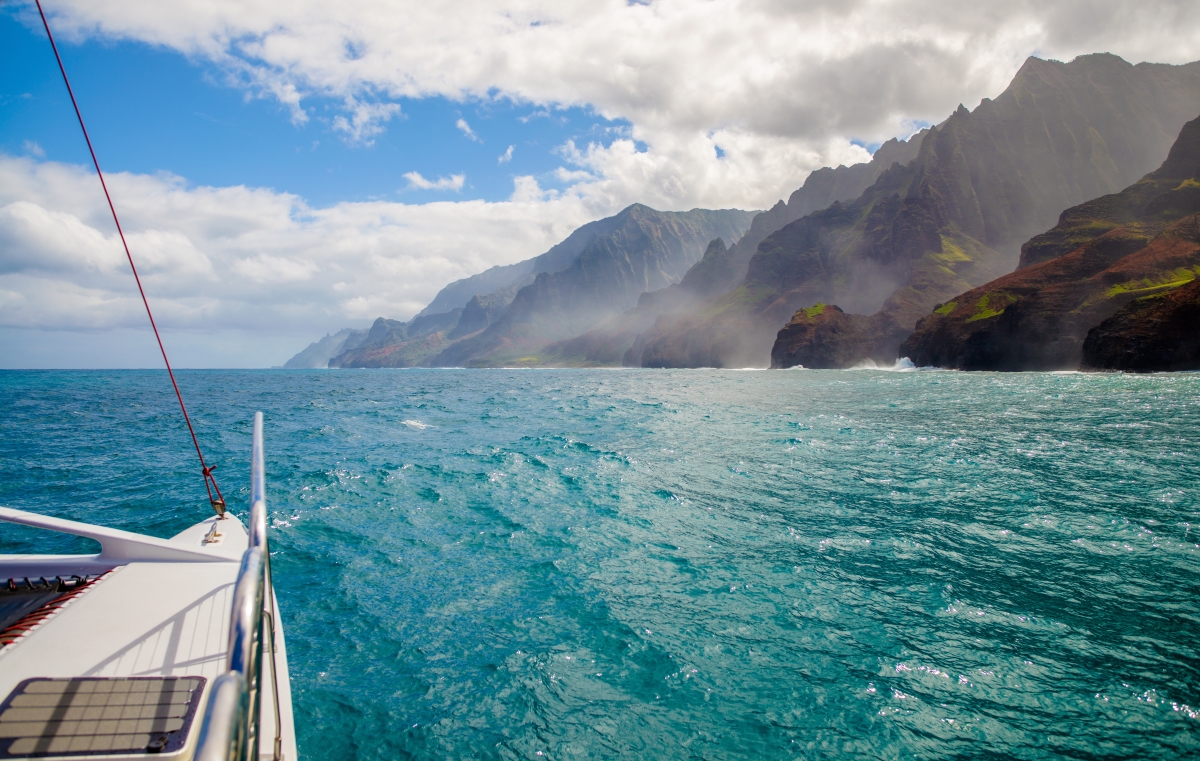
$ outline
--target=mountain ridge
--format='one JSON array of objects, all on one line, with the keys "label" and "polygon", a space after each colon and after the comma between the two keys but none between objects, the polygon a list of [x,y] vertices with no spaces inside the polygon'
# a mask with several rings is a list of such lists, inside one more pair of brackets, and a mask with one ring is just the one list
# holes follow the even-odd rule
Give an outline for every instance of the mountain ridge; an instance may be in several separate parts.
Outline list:
[{"label": "mountain ridge", "polygon": [[[1159,162],[1175,136],[1163,137],[1163,130],[1190,118],[1182,109],[1200,109],[1200,62],[1176,67],[1154,64],[1131,65],[1113,55],[1082,56],[1067,64],[1029,58],[1000,97],[983,100],[974,113],[960,106],[952,116],[925,136],[917,159],[907,166],[888,169],[858,200],[836,204],[793,222],[761,241],[741,285],[688,312],[660,322],[642,337],[641,366],[766,366],[779,330],[801,309],[818,303],[837,304],[847,313],[880,314],[879,321],[893,320],[909,331],[935,304],[1011,270],[1019,263],[1019,244],[1052,225],[1063,209],[1091,197],[1116,190],[1154,166],[1142,166],[1155,151]],[[897,347],[860,345],[856,351],[863,357]],[[895,331],[875,330],[855,335],[896,337]],[[790,360],[811,367],[800,352]]]},{"label": "mountain ridge", "polygon": [[[530,275],[511,269],[502,271],[505,287],[487,294],[472,294],[464,304],[444,312],[428,313],[428,307],[408,322],[378,318],[364,339],[329,359],[329,367],[404,367],[514,361],[573,330],[583,331],[601,315],[628,306],[641,291],[673,283],[697,260],[710,235],[741,236],[755,212],[695,209],[685,212],[662,212],[634,203],[614,216],[582,226],[545,254],[520,263],[523,267],[547,265],[558,270]],[[490,280],[464,279],[441,291],[438,298],[455,302],[463,295],[462,285],[497,282],[495,271],[488,270]],[[566,256],[574,256],[565,267],[561,266]]]},{"label": "mountain ridge", "polygon": [[512,290],[513,295],[521,287],[528,284],[540,272],[558,272],[567,267],[597,235],[610,233],[616,224],[614,216],[583,224],[571,233],[565,239],[542,254],[510,265],[497,265],[477,274],[453,282],[442,288],[430,303],[414,317],[448,312],[455,308],[463,307],[476,295],[485,296],[500,291]]},{"label": "mountain ridge", "polygon": [[656,290],[678,281],[698,259],[714,233],[719,237],[740,237],[747,227],[754,212],[694,209],[688,212],[660,212],[636,203],[611,219],[621,221],[606,233],[594,235],[568,267],[555,273],[540,272],[530,284],[521,288],[502,315],[477,334],[460,340],[429,360],[433,366],[542,364],[536,353],[550,343],[582,333],[603,318],[631,307],[642,292]]},{"label": "mountain ridge", "polygon": [[722,239],[712,240],[701,259],[677,283],[660,290],[643,293],[634,308],[621,315],[610,318],[583,334],[554,343],[543,351],[546,360],[557,364],[637,366],[642,349],[638,336],[653,325],[661,315],[687,309],[704,299],[728,290],[744,277],[750,259],[761,240],[787,224],[831,203],[857,196],[893,165],[909,163],[918,153],[920,142],[929,130],[922,129],[906,140],[894,138],[881,145],[870,161],[850,166],[825,167],[810,173],[801,187],[791,194],[787,202],[779,201],[771,209],[754,216],[749,230],[730,246]]},{"label": "mountain ridge", "polygon": [[[912,161],[927,130],[923,128],[908,139],[893,138],[883,143],[866,163],[814,170],[788,198],[753,216],[749,229],[729,242],[721,238],[724,249],[720,271],[702,279],[698,273],[685,273],[683,290],[679,283],[646,294],[644,309],[637,305],[627,320],[610,320],[588,332],[544,350],[546,360],[561,364],[619,364],[637,334],[648,328],[658,314],[691,304],[696,295],[708,296],[734,285],[744,274],[747,263],[761,239],[785,224],[834,201],[856,197],[892,164]],[[416,317],[445,313],[461,305],[465,309],[462,319],[479,330],[499,317],[521,288],[533,283],[538,272],[556,273],[566,268],[595,236],[612,230],[606,222],[616,216],[585,224],[547,252],[511,265],[500,265],[446,285]],[[476,296],[489,304],[484,310],[470,304]],[[451,338],[459,338],[469,332],[463,324]],[[695,265],[703,271],[707,254]],[[612,336],[603,326],[611,324]]]}]

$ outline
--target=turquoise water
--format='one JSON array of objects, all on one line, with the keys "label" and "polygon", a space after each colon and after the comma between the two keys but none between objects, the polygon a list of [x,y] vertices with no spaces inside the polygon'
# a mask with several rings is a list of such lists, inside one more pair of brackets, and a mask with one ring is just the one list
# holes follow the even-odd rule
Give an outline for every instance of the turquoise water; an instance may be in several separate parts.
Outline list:
[{"label": "turquoise water", "polygon": [[[1200,375],[1149,376],[778,371],[266,371],[181,373],[205,448],[233,505],[245,501],[251,411],[265,411],[275,570],[290,652],[300,749],[306,759],[495,758],[561,759],[984,758],[1178,758],[1200,754]],[[164,374],[157,372],[0,372],[0,504],[168,536],[206,515],[203,490]],[[68,549],[73,540],[48,540],[8,527],[0,535],[6,551]]]}]

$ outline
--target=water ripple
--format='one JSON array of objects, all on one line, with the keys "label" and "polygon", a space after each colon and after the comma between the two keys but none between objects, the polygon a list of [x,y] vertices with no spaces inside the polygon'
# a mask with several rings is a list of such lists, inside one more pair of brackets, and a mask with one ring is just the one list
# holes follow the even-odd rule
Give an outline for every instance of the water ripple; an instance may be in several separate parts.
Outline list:
[{"label": "water ripple", "polygon": [[[1200,375],[1155,376],[885,372],[867,368],[849,372],[630,371],[183,372],[179,378],[231,502],[244,504],[250,411],[265,410],[275,569],[291,658],[300,746],[307,759],[457,758],[1150,758],[1200,755],[1200,519],[1195,486],[1200,476]],[[165,536],[202,517],[207,509],[163,373],[148,372],[0,372],[0,503]],[[6,551],[84,551],[75,541],[3,526]]]}]

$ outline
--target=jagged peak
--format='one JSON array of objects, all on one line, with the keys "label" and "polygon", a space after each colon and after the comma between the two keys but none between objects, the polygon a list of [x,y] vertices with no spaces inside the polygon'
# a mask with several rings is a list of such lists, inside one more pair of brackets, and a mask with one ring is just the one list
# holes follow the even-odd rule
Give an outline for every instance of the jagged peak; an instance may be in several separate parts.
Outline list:
[{"label": "jagged peak", "polygon": [[1200,116],[1184,124],[1176,140],[1169,150],[1168,157],[1161,166],[1154,174],[1163,177],[1170,177],[1182,179],[1195,176],[1200,173]]},{"label": "jagged peak", "polygon": [[1044,59],[1033,56],[1029,56],[1023,63],[1016,73],[1001,97],[1017,89],[1030,82],[1043,80],[1054,71],[1066,67],[1065,63],[1051,59]]},{"label": "jagged peak", "polygon": [[1046,59],[1031,55],[1025,59],[1018,71],[1016,76],[1018,77],[1022,74],[1042,69],[1056,65],[1063,65],[1062,63],[1053,59]]},{"label": "jagged peak", "polygon": [[1132,69],[1134,66],[1119,56],[1108,52],[1098,52],[1087,54],[1079,55],[1066,64],[1068,66],[1085,66],[1108,65],[1115,65]]},{"label": "jagged peak", "polygon": [[1030,79],[1038,78],[1056,69],[1080,69],[1095,70],[1102,67],[1117,67],[1133,69],[1133,65],[1115,54],[1104,52],[1080,55],[1065,63],[1054,59],[1045,59],[1030,55],[1021,66],[1010,84],[1009,89]]},{"label": "jagged peak", "polygon": [[612,218],[619,218],[638,213],[654,215],[665,215],[688,214],[700,212],[728,212],[757,213],[757,212],[734,208],[710,209],[702,207],[694,207],[686,211],[663,211],[655,209],[639,202],[634,202],[620,211],[614,214]]},{"label": "jagged peak", "polygon": [[621,216],[639,211],[656,213],[658,211],[639,202],[634,202],[616,214],[615,216]]}]

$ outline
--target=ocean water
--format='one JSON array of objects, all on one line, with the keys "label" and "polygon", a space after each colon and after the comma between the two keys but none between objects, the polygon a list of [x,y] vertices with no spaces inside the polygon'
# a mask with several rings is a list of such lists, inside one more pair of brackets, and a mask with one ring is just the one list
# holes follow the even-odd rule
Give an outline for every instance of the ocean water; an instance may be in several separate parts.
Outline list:
[{"label": "ocean water", "polygon": [[[188,371],[179,375],[207,453],[235,510],[246,509],[251,412],[265,412],[273,561],[289,649],[300,750],[305,759],[690,759],[1195,758],[1200,749],[1200,375],[965,374],[948,372],[512,371]],[[164,372],[2,372],[0,376],[0,504],[167,536],[206,516],[203,489]],[[71,551],[75,541],[8,527],[0,530],[4,551]]]}]

